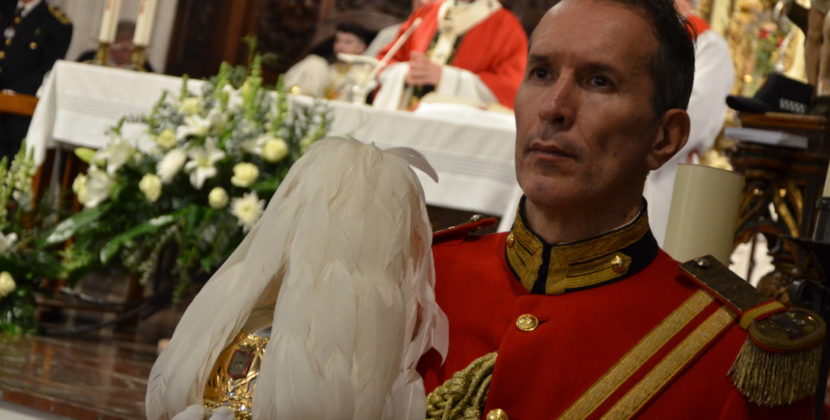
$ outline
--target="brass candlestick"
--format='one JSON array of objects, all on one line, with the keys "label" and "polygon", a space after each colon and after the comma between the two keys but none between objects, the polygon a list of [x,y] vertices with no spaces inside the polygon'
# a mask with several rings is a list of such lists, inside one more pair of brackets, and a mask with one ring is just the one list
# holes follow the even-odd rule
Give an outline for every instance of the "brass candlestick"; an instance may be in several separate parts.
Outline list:
[{"label": "brass candlestick", "polygon": [[100,42],[97,50],[95,55],[94,64],[104,66],[108,65],[109,53],[111,45],[112,44],[104,42]]},{"label": "brass candlestick", "polygon": [[140,45],[134,45],[131,57],[131,59],[133,70],[140,71],[146,71],[145,67],[146,57],[146,46]]}]

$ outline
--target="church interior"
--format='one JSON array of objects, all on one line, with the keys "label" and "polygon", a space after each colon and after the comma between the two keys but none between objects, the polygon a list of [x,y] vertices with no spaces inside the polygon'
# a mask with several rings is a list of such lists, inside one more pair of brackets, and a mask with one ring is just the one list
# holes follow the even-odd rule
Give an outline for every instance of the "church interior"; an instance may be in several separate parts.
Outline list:
[{"label": "church interior", "polygon": [[[233,264],[265,249],[305,250],[298,240],[323,229],[340,230],[339,218],[309,224],[317,208],[290,194],[305,188],[336,203],[356,178],[380,190],[388,174],[364,175],[359,162],[337,174],[342,159],[327,157],[331,173],[320,188],[302,185],[304,157],[322,154],[326,137],[349,138],[387,150],[406,149],[415,193],[425,205],[425,217],[393,215],[415,231],[422,223],[438,242],[465,235],[503,234],[509,249],[528,204],[517,177],[520,91],[536,73],[524,68],[534,47],[534,31],[556,0],[0,0],[0,24],[5,42],[0,47],[0,365],[0,420],[172,418],[172,411],[154,406],[158,364],[196,357],[210,333],[193,339],[193,349],[184,349],[176,326],[195,321],[194,308],[201,305],[204,317],[239,327],[278,316],[283,295],[266,286],[257,294],[244,281],[258,272],[249,266],[225,294],[248,293],[260,303],[270,299],[266,316],[249,304],[250,318],[227,320],[223,306],[205,310],[209,280],[232,275]],[[685,146],[646,178],[641,201],[657,245],[675,260],[710,264],[701,256],[710,255],[755,288],[779,310],[801,306],[826,317],[830,309],[830,14],[815,0],[751,0],[673,0],[695,44],[694,82],[687,110],[691,126]],[[250,418],[250,394],[261,362],[266,373],[263,338],[250,333],[209,352],[209,366],[229,370],[203,379],[205,415],[178,418]],[[830,418],[830,390],[827,386],[830,341],[820,336],[821,363],[808,369],[814,418]],[[590,278],[635,266],[636,257],[622,255],[586,275]],[[298,235],[259,219],[294,210]],[[363,222],[384,234],[391,209]],[[353,251],[359,243],[330,241],[319,249],[319,258],[338,245]],[[490,409],[484,419],[509,419],[502,410]],[[222,407],[235,410],[227,417],[207,416]],[[350,214],[349,204],[338,204],[332,214]],[[232,370],[246,356],[241,377]]]}]

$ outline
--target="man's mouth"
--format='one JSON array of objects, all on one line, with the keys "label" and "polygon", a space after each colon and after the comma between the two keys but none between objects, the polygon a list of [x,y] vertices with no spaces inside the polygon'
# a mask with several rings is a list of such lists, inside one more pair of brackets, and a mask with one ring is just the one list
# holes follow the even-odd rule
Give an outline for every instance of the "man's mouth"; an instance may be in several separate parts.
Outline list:
[{"label": "man's mouth", "polygon": [[534,140],[529,146],[528,151],[533,154],[537,154],[542,156],[546,156],[552,158],[563,158],[576,159],[576,155],[574,151],[565,144],[559,144],[559,143]]}]

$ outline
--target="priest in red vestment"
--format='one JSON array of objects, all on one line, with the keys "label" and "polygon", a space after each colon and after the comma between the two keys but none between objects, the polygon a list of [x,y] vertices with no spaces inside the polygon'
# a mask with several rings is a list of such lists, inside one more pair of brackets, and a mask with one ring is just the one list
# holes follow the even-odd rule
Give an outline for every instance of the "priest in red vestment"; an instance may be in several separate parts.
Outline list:
[{"label": "priest in red vestment", "polygon": [[[417,98],[430,91],[442,96],[454,97],[478,104],[498,103],[509,108],[513,108],[513,100],[521,80],[527,55],[527,37],[519,21],[513,14],[502,7],[498,0],[477,0],[469,1],[444,0],[431,3],[416,10],[401,27],[397,40],[415,21],[420,19],[420,24],[400,46],[379,78],[381,86],[373,102],[374,106],[387,109],[408,109]],[[383,58],[396,42],[394,41],[379,52],[378,58]]]}]

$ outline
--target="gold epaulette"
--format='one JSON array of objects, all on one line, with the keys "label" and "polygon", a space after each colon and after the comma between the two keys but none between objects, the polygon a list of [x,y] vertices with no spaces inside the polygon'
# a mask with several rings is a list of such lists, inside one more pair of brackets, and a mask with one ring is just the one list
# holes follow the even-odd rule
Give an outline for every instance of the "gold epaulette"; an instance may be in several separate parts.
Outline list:
[{"label": "gold epaulette", "polygon": [[72,23],[68,16],[59,8],[55,6],[50,4],[48,5],[48,9],[51,15],[60,23],[64,25],[71,25]]},{"label": "gold epaulette", "polygon": [[736,388],[750,401],[762,406],[778,406],[790,404],[814,393],[818,379],[821,348],[826,332],[825,322],[811,311],[799,307],[790,308],[764,295],[710,255],[681,264],[681,270],[719,301],[736,314],[742,329],[748,330],[748,337],[729,373]]},{"label": "gold epaulette", "polygon": [[433,245],[448,240],[463,238],[493,225],[497,222],[497,218],[483,218],[479,215],[474,215],[468,222],[437,231],[433,233]]}]

